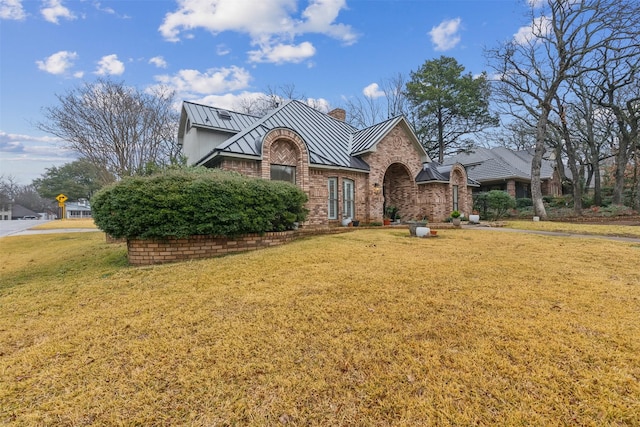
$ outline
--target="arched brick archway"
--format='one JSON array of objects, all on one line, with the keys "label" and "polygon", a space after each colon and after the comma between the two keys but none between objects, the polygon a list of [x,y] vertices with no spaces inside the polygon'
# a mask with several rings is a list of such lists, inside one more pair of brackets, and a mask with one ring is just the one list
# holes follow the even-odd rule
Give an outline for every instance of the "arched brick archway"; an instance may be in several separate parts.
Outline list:
[{"label": "arched brick archway", "polygon": [[262,154],[261,177],[264,179],[270,179],[271,164],[278,165],[295,166],[296,170],[296,185],[306,192],[309,190],[309,157],[307,147],[303,140],[294,130],[279,128],[271,131],[264,137],[262,145]]},{"label": "arched brick archway", "polygon": [[417,188],[415,181],[406,165],[399,163],[392,163],[385,170],[383,182],[383,210],[390,206],[394,206],[398,208],[399,215],[405,220],[415,217],[418,209],[417,202]]},{"label": "arched brick archway", "polygon": [[467,178],[466,173],[462,165],[458,164],[454,164],[450,172],[449,189],[449,206],[453,211],[456,206],[455,199],[457,196],[457,210],[469,216],[470,212],[470,206],[468,206],[468,195]]}]

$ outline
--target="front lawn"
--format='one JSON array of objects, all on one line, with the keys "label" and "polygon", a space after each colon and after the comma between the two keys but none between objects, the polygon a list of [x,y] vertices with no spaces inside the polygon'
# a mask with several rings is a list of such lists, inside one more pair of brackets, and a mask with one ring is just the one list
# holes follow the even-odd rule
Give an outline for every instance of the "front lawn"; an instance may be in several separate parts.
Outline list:
[{"label": "front lawn", "polygon": [[125,244],[106,245],[103,233],[14,236],[0,240],[0,425],[188,425],[192,426],[255,425],[390,426],[447,425],[640,425],[640,245],[631,243],[467,230],[439,230],[437,238],[411,239],[405,229],[364,229],[345,234],[308,238],[279,247],[207,260],[144,268],[127,267]]}]

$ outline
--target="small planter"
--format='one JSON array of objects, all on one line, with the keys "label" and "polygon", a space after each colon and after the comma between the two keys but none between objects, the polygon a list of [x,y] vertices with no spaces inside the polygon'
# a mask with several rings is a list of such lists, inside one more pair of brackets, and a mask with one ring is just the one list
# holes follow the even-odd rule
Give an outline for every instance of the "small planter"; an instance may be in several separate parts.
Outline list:
[{"label": "small planter", "polygon": [[437,230],[430,230],[430,236],[433,237],[437,236]]},{"label": "small planter", "polygon": [[469,223],[478,224],[480,223],[480,215],[478,214],[470,214],[469,217]]},{"label": "small planter", "polygon": [[461,222],[461,219],[458,217],[454,218],[452,218],[452,224],[457,227],[460,226]]},{"label": "small planter", "polygon": [[346,227],[350,225],[349,224],[353,221],[352,220],[351,218],[344,218],[341,223],[342,225],[342,226]]},{"label": "small planter", "polygon": [[391,220],[389,219],[383,219],[383,222],[384,226],[389,226],[391,224]]},{"label": "small planter", "polygon": [[409,226],[410,235],[415,237],[416,235],[416,228],[419,227],[426,227],[427,223],[426,221],[410,221],[408,222]]},{"label": "small planter", "polygon": [[416,230],[416,237],[422,237],[429,236],[430,234],[430,228],[426,227],[417,227]]},{"label": "small planter", "polygon": [[359,225],[359,220],[353,220],[352,223],[353,227],[358,227]]}]

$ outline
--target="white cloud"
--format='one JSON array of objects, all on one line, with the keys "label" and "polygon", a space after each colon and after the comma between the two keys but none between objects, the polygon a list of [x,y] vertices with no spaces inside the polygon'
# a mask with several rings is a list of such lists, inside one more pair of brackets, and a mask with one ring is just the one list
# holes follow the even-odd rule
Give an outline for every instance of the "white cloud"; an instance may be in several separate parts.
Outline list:
[{"label": "white cloud", "polygon": [[15,20],[22,20],[26,18],[26,14],[22,6],[21,0],[0,0],[0,19]]},{"label": "white cloud", "polygon": [[434,43],[436,51],[444,51],[452,49],[459,43],[461,39],[458,33],[461,23],[461,18],[454,18],[456,19],[446,20],[442,22],[437,26],[432,28],[429,34],[433,43]]},{"label": "white cloud", "polygon": [[77,159],[77,154],[65,147],[64,141],[60,138],[47,136],[38,136],[8,133],[0,130],[0,169],[3,174],[13,176],[22,184],[29,184],[32,180],[41,176],[45,169],[53,165],[58,166]]},{"label": "white cloud", "polygon": [[376,83],[371,83],[371,84],[367,86],[363,89],[363,93],[366,97],[374,99],[384,96],[385,96],[385,93],[381,90],[380,89],[378,84]]},{"label": "white cloud", "polygon": [[530,43],[534,41],[539,37],[548,35],[551,30],[551,22],[546,16],[541,16],[534,19],[531,25],[527,26],[520,27],[518,31],[514,36],[514,41],[519,44],[525,44]]},{"label": "white cloud", "polygon": [[165,59],[161,56],[157,56],[152,58],[149,60],[149,63],[154,65],[159,68],[167,68],[167,63]]},{"label": "white cloud", "polygon": [[94,74],[101,75],[120,75],[124,73],[125,69],[124,63],[118,60],[116,53],[102,57],[98,63],[98,67]]},{"label": "white cloud", "polygon": [[62,5],[62,0],[49,0],[44,3],[48,6],[41,9],[41,13],[45,20],[52,23],[59,24],[59,18],[64,18],[70,20],[77,18],[69,9]]},{"label": "white cloud", "polygon": [[273,46],[269,45],[264,46],[259,50],[249,51],[249,62],[264,62],[280,64],[287,62],[298,63],[315,55],[316,49],[310,42],[303,42],[298,45],[292,45],[278,44]]},{"label": "white cloud", "polygon": [[542,7],[546,2],[546,0],[527,0],[527,2],[531,7],[536,9]]},{"label": "white cloud", "polygon": [[[250,57],[259,62],[269,61],[283,62],[290,58],[294,62],[299,62],[310,54],[312,45],[308,42],[294,43],[295,38],[307,33],[323,34],[340,40],[347,45],[356,42],[357,36],[348,25],[335,23],[339,12],[346,7],[346,0],[310,0],[308,7],[297,17],[297,0],[212,0],[208,1],[198,0],[179,0],[179,7],[176,11],[167,14],[159,29],[163,37],[170,41],[178,41],[182,37],[188,37],[193,30],[203,29],[215,34],[226,31],[232,31],[247,34],[251,37],[251,45],[259,47],[259,51],[254,50],[249,52]],[[296,52],[291,54],[292,47]],[[290,53],[282,53],[284,49]]]},{"label": "white cloud", "polygon": [[218,44],[216,47],[216,51],[217,55],[222,56],[224,56],[230,53],[232,51],[224,44]]},{"label": "white cloud", "polygon": [[187,69],[181,70],[173,76],[165,75],[155,76],[156,80],[162,84],[168,86],[173,89],[181,96],[187,98],[204,95],[217,94],[233,91],[242,90],[248,87],[251,76],[245,69],[235,66],[227,68],[218,68],[210,69],[203,73],[197,70]]},{"label": "white cloud", "polygon": [[46,58],[42,61],[35,61],[39,69],[48,73],[56,75],[60,75],[65,73],[69,69],[73,66],[73,62],[78,56],[76,52],[63,51],[59,51]]}]

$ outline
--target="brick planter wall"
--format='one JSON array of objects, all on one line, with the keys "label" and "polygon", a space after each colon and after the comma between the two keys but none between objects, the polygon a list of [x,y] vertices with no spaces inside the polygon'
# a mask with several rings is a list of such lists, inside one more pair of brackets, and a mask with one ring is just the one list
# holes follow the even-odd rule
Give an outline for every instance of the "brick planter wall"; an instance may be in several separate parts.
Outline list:
[{"label": "brick planter wall", "polygon": [[193,236],[186,238],[149,239],[127,239],[128,259],[130,264],[136,266],[168,263],[194,259],[209,258],[237,252],[241,252],[281,245],[302,237],[313,235],[330,234],[352,231],[354,228],[340,227],[342,228],[304,229],[292,231],[266,233],[262,235],[256,234],[249,234],[236,237],[210,236]]}]

